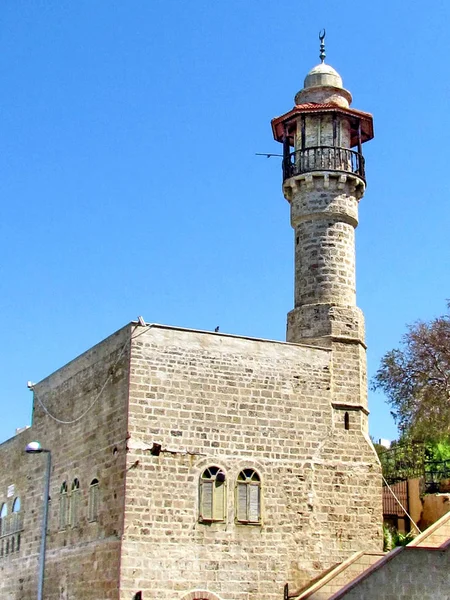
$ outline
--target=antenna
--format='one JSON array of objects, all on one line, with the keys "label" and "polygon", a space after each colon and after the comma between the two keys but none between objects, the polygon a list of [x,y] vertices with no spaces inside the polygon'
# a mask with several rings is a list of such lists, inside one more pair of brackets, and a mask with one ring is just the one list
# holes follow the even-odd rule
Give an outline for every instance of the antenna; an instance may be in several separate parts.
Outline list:
[{"label": "antenna", "polygon": [[266,158],[277,157],[283,157],[283,155],[282,154],[266,153],[255,153],[255,155],[260,156],[265,156]]}]

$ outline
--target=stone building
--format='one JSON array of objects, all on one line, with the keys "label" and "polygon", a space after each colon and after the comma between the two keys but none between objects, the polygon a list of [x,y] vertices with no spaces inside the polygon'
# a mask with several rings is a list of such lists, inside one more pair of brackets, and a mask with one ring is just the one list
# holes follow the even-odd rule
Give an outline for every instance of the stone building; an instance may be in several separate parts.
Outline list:
[{"label": "stone building", "polygon": [[136,598],[167,600],[280,600],[286,583],[292,593],[358,550],[381,550],[381,481],[379,465],[368,435],[364,325],[362,312],[356,307],[354,231],[358,221],[358,203],[366,187],[361,144],[373,136],[371,115],[350,108],[351,97],[337,72],[323,62],[309,72],[292,110],[271,122],[274,135],[283,145],[283,193],[290,204],[295,250],[295,306],[288,316],[287,343],[138,322],[129,324],[34,386],[32,427],[0,445],[0,597],[5,600],[29,600],[36,596],[45,458],[24,453],[25,444],[37,439],[52,452],[52,463],[44,597],[49,600],[129,600]]}]

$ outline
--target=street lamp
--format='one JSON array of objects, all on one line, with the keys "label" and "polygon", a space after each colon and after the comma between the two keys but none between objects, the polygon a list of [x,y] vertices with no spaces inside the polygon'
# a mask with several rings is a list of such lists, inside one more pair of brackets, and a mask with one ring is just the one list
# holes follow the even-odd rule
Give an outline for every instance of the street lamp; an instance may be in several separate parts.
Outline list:
[{"label": "street lamp", "polygon": [[40,551],[39,556],[39,570],[38,593],[37,600],[43,600],[44,579],[45,565],[46,541],[48,518],[48,510],[50,487],[51,459],[51,451],[47,449],[42,448],[39,442],[34,441],[29,443],[25,449],[25,453],[34,454],[47,453],[47,462],[44,497],[44,508],[42,525]]}]

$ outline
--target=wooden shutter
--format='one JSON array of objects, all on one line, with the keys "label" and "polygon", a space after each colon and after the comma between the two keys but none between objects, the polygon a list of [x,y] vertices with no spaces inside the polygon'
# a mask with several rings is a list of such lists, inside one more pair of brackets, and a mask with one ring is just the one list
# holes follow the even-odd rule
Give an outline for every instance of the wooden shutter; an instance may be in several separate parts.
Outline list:
[{"label": "wooden shutter", "polygon": [[237,487],[237,517],[238,521],[248,521],[247,514],[247,484],[238,482]]},{"label": "wooden shutter", "polygon": [[88,520],[92,522],[97,521],[98,517],[99,504],[98,500],[99,490],[99,483],[91,484],[89,492]]},{"label": "wooden shutter", "polygon": [[59,528],[61,529],[65,529],[67,522],[67,493],[65,492],[61,492],[60,497],[59,508],[60,512],[59,517]]},{"label": "wooden shutter", "polygon": [[202,481],[201,486],[201,494],[200,517],[205,520],[212,520],[213,516],[213,481]]},{"label": "wooden shutter", "polygon": [[79,491],[80,490],[76,489],[72,491],[72,492],[70,500],[70,524],[73,528],[77,525],[78,519],[78,509],[79,495]]},{"label": "wooden shutter", "polygon": [[254,523],[260,521],[260,489],[259,485],[248,484],[248,521]]},{"label": "wooden shutter", "polygon": [[224,482],[214,481],[213,498],[213,520],[224,520],[224,511],[225,491],[225,487]]}]

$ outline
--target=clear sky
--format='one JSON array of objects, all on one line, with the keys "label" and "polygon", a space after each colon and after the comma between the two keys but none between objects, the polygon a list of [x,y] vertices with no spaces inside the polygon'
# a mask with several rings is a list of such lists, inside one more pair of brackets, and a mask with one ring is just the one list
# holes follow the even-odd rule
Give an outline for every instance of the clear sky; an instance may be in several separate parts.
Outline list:
[{"label": "clear sky", "polygon": [[[368,187],[360,206],[360,225],[357,231],[357,302],[366,315],[369,375],[373,375],[384,352],[396,346],[408,322],[444,313],[450,257],[449,171],[450,1],[384,0],[375,2],[216,0],[3,0],[0,12],[0,133],[1,249],[0,292],[1,343],[0,440],[13,436],[15,428],[30,423],[32,394],[26,388],[27,380],[38,381],[140,314],[148,321],[232,333],[284,340],[286,313],[293,307],[293,236],[289,223],[289,206],[282,196],[280,159],[256,157],[255,152],[281,152],[271,134],[270,119],[289,110],[308,70],[318,63],[318,31],[326,27],[327,62],[337,69],[354,98],[354,107],[374,114],[375,139],[365,145]],[[370,393],[371,433],[376,437],[395,438],[396,431],[383,397]]]}]

